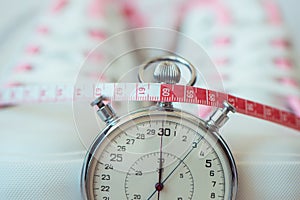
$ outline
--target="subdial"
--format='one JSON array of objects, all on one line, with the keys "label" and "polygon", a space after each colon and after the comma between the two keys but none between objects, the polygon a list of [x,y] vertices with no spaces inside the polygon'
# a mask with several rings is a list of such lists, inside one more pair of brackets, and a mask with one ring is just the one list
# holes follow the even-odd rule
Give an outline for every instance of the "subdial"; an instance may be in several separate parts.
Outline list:
[{"label": "subdial", "polygon": [[[128,200],[139,199],[174,199],[179,200],[188,199],[192,199],[194,191],[194,180],[191,172],[188,166],[179,158],[172,154],[165,152],[155,152],[144,155],[134,162],[127,173],[125,180],[125,193]],[[153,166],[158,166],[154,169]]]}]

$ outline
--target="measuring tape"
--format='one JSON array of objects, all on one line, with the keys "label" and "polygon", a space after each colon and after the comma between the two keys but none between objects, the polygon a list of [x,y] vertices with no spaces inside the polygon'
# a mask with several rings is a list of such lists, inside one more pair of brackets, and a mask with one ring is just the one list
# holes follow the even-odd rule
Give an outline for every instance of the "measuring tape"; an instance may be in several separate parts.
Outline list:
[{"label": "measuring tape", "polygon": [[198,104],[217,107],[223,107],[223,101],[226,100],[235,107],[237,112],[243,114],[272,122],[300,131],[300,117],[296,116],[295,114],[266,105],[234,96],[229,94],[192,86],[152,83],[101,83],[96,85],[72,86],[68,85],[46,86],[20,86],[0,89],[0,106],[19,104],[24,104],[50,102],[59,102],[87,100],[91,100],[98,96],[103,95],[113,101],[151,101],[172,102],[176,102]]}]

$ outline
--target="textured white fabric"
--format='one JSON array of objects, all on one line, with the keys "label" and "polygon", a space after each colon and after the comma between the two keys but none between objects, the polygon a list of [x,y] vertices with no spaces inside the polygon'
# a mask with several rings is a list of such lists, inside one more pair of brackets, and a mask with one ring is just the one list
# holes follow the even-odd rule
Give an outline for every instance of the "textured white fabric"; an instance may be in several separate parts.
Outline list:
[{"label": "textured white fabric", "polygon": [[68,200],[82,200],[80,186],[80,177],[83,160],[83,152],[75,156],[65,155],[61,155],[48,159],[47,156],[32,160],[23,156],[20,160],[10,161],[0,159],[0,199],[3,200],[42,200],[40,199],[55,200],[61,199]]},{"label": "textured white fabric", "polygon": [[264,161],[260,162],[255,162],[251,161],[249,162],[237,163],[239,179],[239,186],[238,191],[237,200],[281,200],[285,199],[294,200],[298,200],[300,196],[299,184],[300,174],[300,162],[293,162],[289,161],[285,162],[281,161],[267,162]]}]

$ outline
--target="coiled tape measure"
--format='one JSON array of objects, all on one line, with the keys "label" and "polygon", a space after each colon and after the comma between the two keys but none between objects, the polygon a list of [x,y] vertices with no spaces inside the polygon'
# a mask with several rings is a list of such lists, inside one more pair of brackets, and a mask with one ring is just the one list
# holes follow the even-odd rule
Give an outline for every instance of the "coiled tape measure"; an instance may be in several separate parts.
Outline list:
[{"label": "coiled tape measure", "polygon": [[65,102],[73,100],[88,99],[104,95],[112,101],[152,101],[175,102],[198,104],[217,107],[222,107],[223,103],[218,99],[226,100],[235,107],[237,112],[243,114],[279,124],[293,129],[300,130],[300,118],[294,114],[290,112],[256,102],[245,99],[228,94],[202,88],[191,86],[167,84],[153,83],[100,83],[96,85],[88,85],[75,87],[68,85],[39,85],[17,86],[0,89],[0,106],[3,106],[15,104],[29,104],[36,103],[59,102]]}]

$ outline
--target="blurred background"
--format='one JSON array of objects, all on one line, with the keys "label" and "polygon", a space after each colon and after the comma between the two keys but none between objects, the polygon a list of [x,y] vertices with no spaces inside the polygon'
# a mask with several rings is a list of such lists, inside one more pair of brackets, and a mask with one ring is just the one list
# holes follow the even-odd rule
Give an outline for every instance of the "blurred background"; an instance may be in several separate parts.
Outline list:
[{"label": "blurred background", "polygon": [[[19,1],[15,0],[7,1],[1,0],[0,5],[1,14],[0,21],[0,87],[10,87],[24,85],[61,84],[74,84],[84,61],[91,50],[111,36],[132,28],[159,27],[178,31],[189,37],[205,50],[215,65],[220,74],[225,91],[231,94],[256,101],[292,112],[300,116],[300,32],[299,15],[300,1],[296,0],[191,0],[143,1],[75,0]],[[34,189],[37,193],[41,190],[33,181],[41,182],[52,191],[53,197],[61,184],[70,184],[68,190],[62,191],[62,198],[75,200],[80,190],[78,181],[79,173],[86,148],[80,140],[73,117],[72,102],[67,102],[62,104],[8,105],[0,107],[0,193],[6,195],[7,199],[14,199],[13,191],[28,192]],[[236,159],[240,176],[240,187],[238,199],[299,199],[298,182],[300,167],[299,151],[300,143],[299,132],[276,125],[236,114],[224,129],[223,136],[231,148]],[[60,155],[60,159],[71,159],[74,163],[72,170],[58,171],[55,176],[65,177],[64,181],[59,180],[50,183],[40,180],[42,176],[35,176],[31,185],[10,177],[11,173],[26,173],[32,169],[33,173],[40,173],[33,168],[42,158],[52,161],[58,158],[52,155]],[[111,48],[133,48],[138,38],[133,35],[127,40]],[[114,70],[105,77],[111,82],[119,80],[127,68],[123,70]],[[123,64],[130,66],[143,61],[142,57],[147,55],[127,57]],[[165,44],[176,49],[185,48],[174,38],[168,38]],[[100,66],[103,61],[101,55],[91,54],[91,65]],[[21,169],[14,164],[25,160],[34,162],[33,165],[21,163]],[[92,80],[99,80],[92,72],[85,75]],[[198,115],[211,112],[205,108]],[[151,38],[146,33],[144,38]],[[272,184],[266,180],[273,180]]]}]

